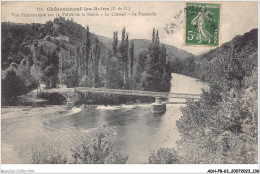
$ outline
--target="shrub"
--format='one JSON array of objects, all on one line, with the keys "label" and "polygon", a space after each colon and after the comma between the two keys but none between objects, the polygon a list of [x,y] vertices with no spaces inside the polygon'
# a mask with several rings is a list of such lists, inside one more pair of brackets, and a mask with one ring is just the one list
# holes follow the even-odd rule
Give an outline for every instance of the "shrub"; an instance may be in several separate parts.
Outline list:
[{"label": "shrub", "polygon": [[51,93],[43,92],[39,94],[39,97],[43,99],[48,100],[48,104],[55,105],[61,105],[65,103],[66,102],[66,98],[62,95],[59,93]]},{"label": "shrub", "polygon": [[124,164],[127,162],[128,156],[123,155],[119,153],[113,153],[113,144],[110,138],[110,135],[106,129],[99,129],[99,131],[94,139],[91,145],[82,145],[77,148],[75,152],[74,150],[72,156],[74,159],[74,163],[79,164]]},{"label": "shrub", "polygon": [[113,152],[113,144],[109,132],[108,134],[108,129],[102,128],[98,132],[93,140],[93,143],[89,145],[84,144],[78,147],[75,151],[71,151],[70,154],[60,150],[60,148],[54,148],[53,146],[44,144],[36,148],[32,148],[31,158],[29,163],[36,164],[66,164],[70,163],[77,164],[124,164],[128,161],[128,156],[118,153]]},{"label": "shrub", "polygon": [[25,93],[27,91],[25,83],[16,73],[14,69],[10,68],[8,68],[4,73],[4,74],[1,80],[2,80],[2,101],[4,105],[12,103],[13,99],[18,96]]},{"label": "shrub", "polygon": [[152,164],[180,164],[182,160],[181,161],[181,157],[178,154],[174,148],[161,148],[155,152],[151,153],[151,156],[149,158],[149,163]]},{"label": "shrub", "polygon": [[64,153],[59,150],[61,149],[55,148],[53,146],[42,144],[44,145],[39,146],[36,148],[32,148],[32,152],[30,161],[29,162],[29,163],[34,164],[66,164],[67,162],[67,158],[64,154]]}]

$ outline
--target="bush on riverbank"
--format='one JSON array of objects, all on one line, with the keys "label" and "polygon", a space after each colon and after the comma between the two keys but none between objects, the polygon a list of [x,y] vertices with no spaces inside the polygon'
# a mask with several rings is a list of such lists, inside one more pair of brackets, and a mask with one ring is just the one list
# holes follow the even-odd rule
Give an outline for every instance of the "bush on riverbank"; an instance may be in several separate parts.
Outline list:
[{"label": "bush on riverbank", "polygon": [[53,93],[42,92],[39,94],[39,98],[46,100],[47,100],[46,104],[51,105],[62,105],[66,103],[66,98],[62,95],[59,93],[55,93],[57,92]]},{"label": "bush on riverbank", "polygon": [[93,141],[91,145],[88,145],[84,144],[80,146],[74,151],[73,152],[72,156],[73,158],[73,162],[71,163],[80,164],[124,164],[126,163],[128,159],[128,155],[122,155],[121,153],[117,153],[113,152],[113,143],[110,136],[109,132],[103,129],[100,129]]},{"label": "bush on riverbank", "polygon": [[18,104],[17,99],[18,95],[24,94],[37,87],[37,83],[35,79],[36,78],[33,78],[29,71],[26,70],[23,64],[19,65],[12,63],[9,68],[8,68],[4,71],[2,71],[2,75],[1,79],[2,89],[1,88],[2,93],[1,98],[2,106],[16,105]]},{"label": "bush on riverbank", "polygon": [[113,142],[111,138],[111,134],[109,134],[109,130],[105,128],[101,128],[98,132],[90,145],[88,144],[83,144],[79,146],[76,150],[71,151],[69,155],[66,155],[66,152],[62,152],[59,148],[55,148],[51,146],[45,145],[36,148],[32,148],[31,161],[28,163],[35,164],[125,164],[128,159],[128,155],[122,155],[124,154],[114,152],[113,146],[114,146]]},{"label": "bush on riverbank", "polygon": [[44,144],[40,146],[35,147],[37,148],[32,148],[31,159],[32,160],[28,162],[31,164],[65,164],[68,162],[67,157],[59,148],[55,148],[55,147],[48,145]]},{"label": "bush on riverbank", "polygon": [[178,153],[174,148],[161,148],[155,152],[152,152],[149,158],[149,163],[152,164],[179,164],[184,163],[184,159],[181,158]]}]

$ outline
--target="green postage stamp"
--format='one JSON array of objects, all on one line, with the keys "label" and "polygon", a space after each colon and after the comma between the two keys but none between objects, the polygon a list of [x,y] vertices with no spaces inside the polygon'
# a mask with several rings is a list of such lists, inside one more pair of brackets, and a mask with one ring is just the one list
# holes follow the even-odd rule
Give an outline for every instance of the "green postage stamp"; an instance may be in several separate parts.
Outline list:
[{"label": "green postage stamp", "polygon": [[195,45],[214,46],[218,46],[219,44],[220,22],[220,10],[221,6],[220,4],[212,3],[198,3],[188,2],[190,3],[186,3],[186,18],[185,39],[185,44],[188,45]]}]

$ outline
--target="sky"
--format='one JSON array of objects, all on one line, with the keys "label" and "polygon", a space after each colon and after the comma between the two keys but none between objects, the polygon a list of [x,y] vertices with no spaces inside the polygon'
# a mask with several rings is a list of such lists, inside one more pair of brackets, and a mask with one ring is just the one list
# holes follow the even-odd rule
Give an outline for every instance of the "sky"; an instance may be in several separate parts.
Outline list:
[{"label": "sky", "polygon": [[[185,16],[183,11],[185,6],[185,2],[2,2],[2,11],[1,9],[2,22],[31,23],[45,23],[46,21],[53,20],[58,13],[61,17],[63,13],[74,13],[73,17],[63,17],[71,19],[85,27],[88,25],[91,31],[98,35],[106,36],[111,38],[114,31],[120,32],[124,26],[125,27],[130,39],[147,39],[151,40],[151,37],[153,28],[158,29],[161,43],[168,44],[187,51],[194,54],[200,54],[216,47],[202,46],[185,46],[184,42],[185,22]],[[221,3],[220,26],[220,40],[221,44],[229,41],[237,35],[242,35],[254,28],[258,28],[258,6],[257,2],[216,2]],[[100,8],[98,11],[71,11],[69,12],[51,11],[49,9],[54,7],[63,8],[82,8],[89,9]],[[172,33],[168,34],[164,29],[166,25],[172,23],[176,24],[176,25]],[[29,15],[31,14],[39,14],[52,15],[54,16],[38,17],[24,17],[24,15]],[[113,12],[118,13],[126,13],[128,16],[111,16]],[[139,13],[144,13],[157,14],[154,16],[140,16]],[[87,12],[93,14],[99,13],[99,16],[87,16]],[[132,16],[132,13],[136,13],[138,16]],[[74,16],[78,12],[81,16]],[[105,13],[110,14],[110,16],[105,16]],[[43,11],[37,10],[41,7]],[[122,8],[124,10],[118,10],[118,8]],[[83,12],[86,16],[80,14]],[[109,11],[105,11],[108,7]],[[111,9],[117,9],[112,11]]]}]

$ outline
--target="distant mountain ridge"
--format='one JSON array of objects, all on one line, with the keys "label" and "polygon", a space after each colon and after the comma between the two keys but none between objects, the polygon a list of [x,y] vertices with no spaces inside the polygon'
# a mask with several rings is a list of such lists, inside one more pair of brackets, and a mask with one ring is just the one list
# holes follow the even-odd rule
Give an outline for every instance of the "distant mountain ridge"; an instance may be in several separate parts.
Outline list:
[{"label": "distant mountain ridge", "polygon": [[[19,63],[28,56],[29,51],[23,51],[28,48],[31,49],[33,45],[37,42],[46,51],[52,51],[59,47],[61,48],[61,51],[69,51],[76,52],[77,46],[81,46],[86,30],[84,27],[78,24],[71,20],[66,20],[62,18],[57,18],[53,21],[49,21],[44,24],[36,24],[38,23],[28,24],[12,23],[2,22],[2,53],[4,58],[1,60],[3,61],[2,68],[7,68],[11,62]],[[166,47],[168,60],[177,59],[175,58],[182,59],[193,56],[194,55],[188,52],[169,45],[164,44]],[[102,57],[106,57],[107,51],[112,49],[112,43],[113,39],[111,38],[91,33],[90,37],[92,38],[96,35],[99,39],[99,43],[101,50]],[[134,54],[136,58],[141,51],[147,50],[152,40],[140,39],[133,39],[135,45]],[[58,39],[60,37],[68,37],[67,42],[66,40]],[[131,33],[129,36],[129,40],[131,40]],[[119,43],[121,38],[119,33]],[[49,37],[53,39],[45,40]],[[11,49],[16,48],[16,51]],[[120,33],[122,31],[117,31]],[[112,38],[113,33],[111,33]]]},{"label": "distant mountain ridge", "polygon": [[[194,56],[193,55],[193,54],[186,51],[182,50],[170,45],[164,44],[166,48],[166,53],[167,51],[168,58],[173,59],[173,58],[184,59],[188,57]],[[134,41],[135,47],[135,51],[134,49],[135,55],[136,56],[138,56],[139,53],[144,50],[147,49],[152,42],[151,40],[143,39],[131,39]],[[111,50],[112,48],[112,38],[102,36],[98,35],[99,40],[109,49]]]}]

